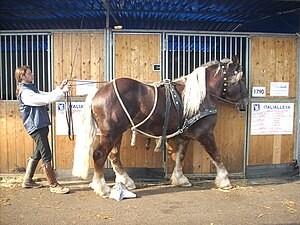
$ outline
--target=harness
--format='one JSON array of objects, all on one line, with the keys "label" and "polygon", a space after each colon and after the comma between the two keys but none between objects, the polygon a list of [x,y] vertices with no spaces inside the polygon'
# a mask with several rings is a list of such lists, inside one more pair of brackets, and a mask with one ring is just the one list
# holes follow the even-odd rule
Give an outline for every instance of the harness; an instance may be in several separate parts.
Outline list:
[{"label": "harness", "polygon": [[[167,139],[174,137],[184,132],[195,123],[199,120],[207,116],[216,114],[218,109],[206,109],[203,111],[199,111],[199,113],[190,118],[186,118],[182,125],[182,119],[180,116],[180,112],[182,108],[182,104],[180,95],[179,95],[174,86],[169,80],[165,80],[161,82],[158,82],[153,84],[155,92],[154,104],[152,109],[148,116],[142,121],[139,124],[135,125],[122,100],[119,94],[117,87],[116,81],[114,78],[113,82],[113,86],[117,97],[122,107],[132,126],[131,129],[132,131],[131,146],[134,146],[136,141],[136,131],[150,138],[158,139],[155,151],[162,151],[166,145]],[[141,130],[137,128],[145,123],[152,115],[155,109],[157,104],[158,94],[157,88],[161,86],[165,86],[166,103],[166,107],[162,135],[158,136],[152,135]],[[171,98],[177,113],[178,121],[177,131],[171,134],[167,134],[167,130],[169,121],[171,102]]]}]

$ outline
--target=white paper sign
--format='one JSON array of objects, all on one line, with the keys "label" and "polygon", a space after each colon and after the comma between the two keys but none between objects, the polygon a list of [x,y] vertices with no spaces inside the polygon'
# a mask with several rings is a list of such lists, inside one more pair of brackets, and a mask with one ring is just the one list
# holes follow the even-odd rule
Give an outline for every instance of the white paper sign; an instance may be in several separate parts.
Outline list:
[{"label": "white paper sign", "polygon": [[251,108],[251,135],[261,135],[282,134],[292,134],[293,132],[294,105],[294,103],[252,103]]},{"label": "white paper sign", "polygon": [[[65,102],[57,102],[56,105],[56,135],[68,135],[68,127],[66,117],[66,110]],[[80,114],[84,107],[85,102],[73,102],[71,103],[72,107],[72,114],[73,122],[74,134],[76,135],[79,128],[79,124]]]},{"label": "white paper sign", "polygon": [[266,88],[264,87],[253,87],[252,90],[252,97],[265,97],[266,95]]},{"label": "white paper sign", "polygon": [[288,96],[289,92],[289,83],[287,82],[271,82],[270,85],[270,96]]},{"label": "white paper sign", "polygon": [[94,80],[77,80],[76,83],[76,95],[87,95],[90,91],[95,89],[96,87],[96,81]]}]

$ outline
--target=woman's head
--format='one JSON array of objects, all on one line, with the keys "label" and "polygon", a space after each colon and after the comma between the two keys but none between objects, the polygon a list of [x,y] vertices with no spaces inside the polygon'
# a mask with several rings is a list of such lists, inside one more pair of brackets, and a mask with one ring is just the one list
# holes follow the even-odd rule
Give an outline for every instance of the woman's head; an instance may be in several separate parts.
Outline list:
[{"label": "woman's head", "polygon": [[16,67],[15,74],[15,79],[16,79],[18,83],[32,83],[33,77],[31,71],[31,67],[26,65],[25,66],[21,66],[17,68]]},{"label": "woman's head", "polygon": [[17,68],[16,67],[15,74],[15,78],[18,83],[16,90],[16,96],[18,96],[19,95],[20,83],[32,83],[33,79],[33,77],[31,71],[31,67],[26,65],[25,66],[21,66]]}]

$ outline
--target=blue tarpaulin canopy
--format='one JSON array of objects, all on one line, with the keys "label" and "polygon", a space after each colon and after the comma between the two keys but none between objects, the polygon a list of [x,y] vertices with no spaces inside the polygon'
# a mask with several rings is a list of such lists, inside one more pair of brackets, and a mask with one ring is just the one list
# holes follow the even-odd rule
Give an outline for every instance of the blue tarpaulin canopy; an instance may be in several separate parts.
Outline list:
[{"label": "blue tarpaulin canopy", "polygon": [[0,0],[0,30],[29,30],[52,29],[102,29],[106,27],[112,28],[116,25],[120,25],[125,29],[169,30],[212,31],[217,31],[260,32],[296,33],[300,31],[300,1],[296,0],[184,0],[44,0],[40,1],[34,0]]}]

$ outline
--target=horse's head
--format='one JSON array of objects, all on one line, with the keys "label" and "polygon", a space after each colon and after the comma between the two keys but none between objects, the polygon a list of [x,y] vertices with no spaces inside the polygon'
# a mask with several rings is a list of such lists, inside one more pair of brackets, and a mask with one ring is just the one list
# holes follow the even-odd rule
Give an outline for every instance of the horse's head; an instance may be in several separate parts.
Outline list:
[{"label": "horse's head", "polygon": [[244,108],[246,103],[246,98],[248,94],[245,84],[243,80],[243,72],[239,62],[239,59],[236,55],[233,60],[228,59],[224,59],[220,61],[218,69],[216,69],[216,75],[214,75],[215,79],[214,87],[213,96],[223,99],[228,102],[240,107],[240,108]]},{"label": "horse's head", "polygon": [[225,99],[235,103],[242,108],[245,107],[246,102],[245,100],[248,95],[248,93],[245,84],[243,80],[243,72],[239,62],[239,57],[235,56],[232,61],[225,62],[225,63],[221,61],[221,65],[223,73],[223,81],[224,79],[223,87],[222,98],[226,98]]}]

